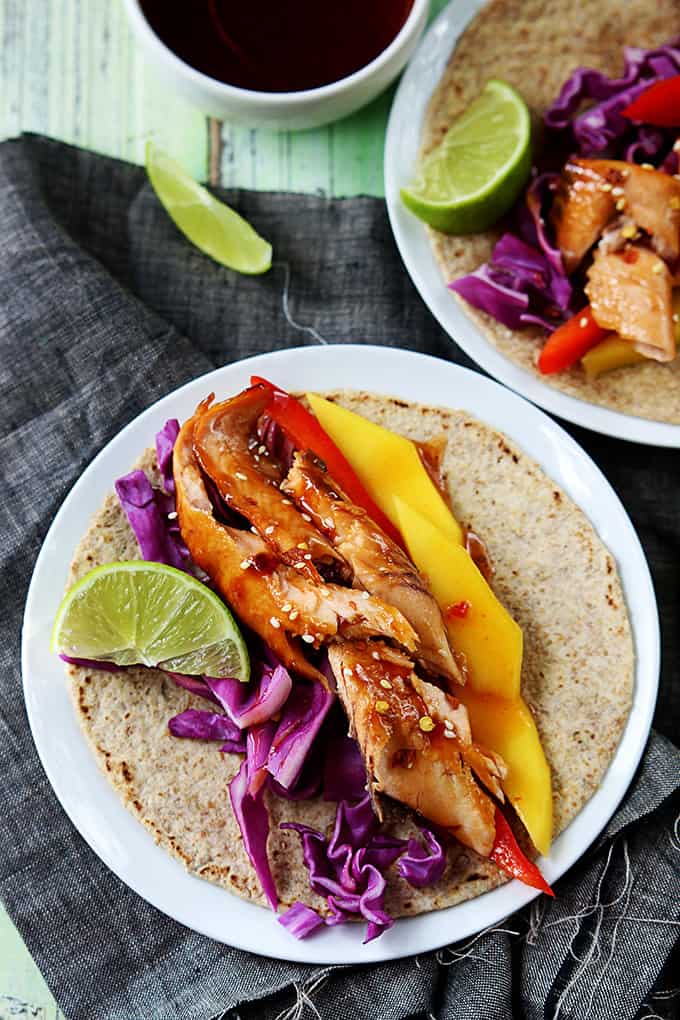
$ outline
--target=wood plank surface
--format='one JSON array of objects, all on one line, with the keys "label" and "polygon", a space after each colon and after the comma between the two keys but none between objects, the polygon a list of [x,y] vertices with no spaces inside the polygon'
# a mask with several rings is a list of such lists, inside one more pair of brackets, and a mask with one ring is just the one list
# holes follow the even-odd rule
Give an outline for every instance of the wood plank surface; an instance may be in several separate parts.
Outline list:
[{"label": "wood plank surface", "polygon": [[[37,132],[131,162],[143,163],[145,142],[150,138],[182,162],[196,179],[220,179],[225,186],[304,192],[330,196],[383,195],[383,142],[393,89],[353,116],[328,127],[308,132],[268,132],[211,121],[158,81],[128,29],[121,0],[0,0],[0,138],[14,137],[23,131]],[[0,904],[0,1020],[32,1019],[64,1020],[14,926]],[[432,17],[442,10],[448,0],[431,0]]]}]

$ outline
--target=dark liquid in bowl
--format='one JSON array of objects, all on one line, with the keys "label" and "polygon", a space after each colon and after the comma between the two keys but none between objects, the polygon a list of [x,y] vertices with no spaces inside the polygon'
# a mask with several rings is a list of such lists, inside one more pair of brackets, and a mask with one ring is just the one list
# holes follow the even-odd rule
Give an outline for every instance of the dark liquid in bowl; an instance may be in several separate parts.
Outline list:
[{"label": "dark liquid in bowl", "polygon": [[141,7],[147,20],[160,39],[187,64],[217,80],[247,89],[271,92],[297,91],[318,87],[341,79],[368,64],[388,46],[402,27],[414,0],[244,0],[142,0]]}]

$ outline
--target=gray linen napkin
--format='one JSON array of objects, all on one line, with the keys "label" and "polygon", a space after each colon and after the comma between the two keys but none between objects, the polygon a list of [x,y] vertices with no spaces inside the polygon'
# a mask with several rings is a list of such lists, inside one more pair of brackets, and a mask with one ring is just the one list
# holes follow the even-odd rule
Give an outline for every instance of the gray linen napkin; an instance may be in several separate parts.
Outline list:
[{"label": "gray linen napkin", "polygon": [[[226,947],[185,929],[146,904],[100,863],[65,817],[41,769],[29,732],[20,687],[19,632],[27,585],[43,535],[69,488],[99,449],[142,409],[186,380],[219,364],[282,346],[359,340],[409,347],[469,364],[427,313],[401,266],[390,235],[383,202],[366,198],[338,201],[304,196],[234,193],[228,197],[274,244],[277,262],[264,278],[243,278],[211,263],[183,240],[154,199],[141,170],[36,137],[0,144],[0,463],[4,477],[0,507],[0,774],[4,777],[0,821],[0,896],[69,1020],[209,1020],[214,1017],[443,1018],[618,1018],[672,1015],[677,1003],[668,960],[677,932],[679,842],[677,816],[678,754],[666,738],[654,734],[627,798],[596,845],[557,886],[556,902],[540,901],[494,930],[432,954],[372,967],[317,968],[272,961]],[[572,429],[619,490],[638,528],[653,570],[664,623],[664,675],[655,726],[672,738],[678,733],[680,643],[673,625],[678,613],[678,454],[621,443]]]}]

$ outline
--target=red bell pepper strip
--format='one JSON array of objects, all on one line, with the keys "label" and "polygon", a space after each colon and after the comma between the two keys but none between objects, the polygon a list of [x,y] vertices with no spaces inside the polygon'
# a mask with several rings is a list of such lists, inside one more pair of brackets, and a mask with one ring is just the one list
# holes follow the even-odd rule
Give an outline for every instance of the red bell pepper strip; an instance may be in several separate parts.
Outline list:
[{"label": "red bell pepper strip", "polygon": [[590,306],[586,306],[583,310],[555,330],[547,340],[538,358],[538,369],[543,374],[552,374],[569,368],[607,335],[607,331],[601,328],[594,320]]},{"label": "red bell pepper strip", "polygon": [[525,856],[519,847],[511,829],[501,810],[497,806],[495,816],[496,834],[494,843],[490,857],[500,868],[513,877],[532,887],[540,890],[550,896],[554,897],[554,892],[545,880],[537,866]]},{"label": "red bell pepper strip", "polygon": [[620,112],[629,119],[662,127],[673,127],[680,126],[680,74],[672,77],[656,82],[641,94],[627,107]]},{"label": "red bell pepper strip", "polygon": [[261,377],[252,376],[251,385],[262,385],[271,391],[272,399],[265,411],[290,437],[301,450],[310,450],[323,460],[330,474],[354,504],[363,508],[377,525],[403,549],[404,544],[399,532],[370,496],[356,475],[352,467],[313,415],[294,397]]}]

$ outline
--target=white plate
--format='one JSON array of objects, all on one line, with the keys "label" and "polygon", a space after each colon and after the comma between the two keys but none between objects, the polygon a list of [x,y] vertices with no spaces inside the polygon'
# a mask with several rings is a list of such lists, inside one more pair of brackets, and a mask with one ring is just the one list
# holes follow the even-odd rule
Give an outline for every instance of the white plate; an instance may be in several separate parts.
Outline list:
[{"label": "white plate", "polygon": [[619,564],[636,643],[636,682],[633,708],[620,746],[602,784],[590,802],[555,843],[549,858],[540,863],[549,882],[553,882],[582,854],[612,814],[626,790],[646,742],[656,696],[659,665],[658,621],[652,584],[642,549],[626,512],[603,475],[583,451],[557,424],[521,398],[481,375],[435,358],[384,347],[334,345],[293,349],[259,356],[217,370],[168,395],[129,424],[92,462],[70,492],[48,532],[36,564],[26,604],[22,650],[25,699],[34,739],[47,775],[66,812],[92,849],[118,876],[151,904],[189,927],[228,944],[268,956],[308,962],[363,963],[414,954],[463,938],[496,922],[534,898],[535,892],[514,881],[471,902],[416,918],[399,920],[391,931],[365,947],[361,943],[363,925],[330,928],[301,943],[293,939],[267,911],[186,873],[180,864],[155,845],[150,835],[123,805],[99,769],[83,737],[71,705],[59,660],[49,652],[49,635],[75,547],[115,479],[127,471],[169,416],[185,420],[209,391],[224,397],[247,386],[251,373],[262,374],[288,389],[364,388],[417,401],[467,410],[507,434],[548,472],[584,510]]},{"label": "white plate", "polygon": [[434,22],[421,41],[398,87],[389,118],[385,147],[385,192],[389,216],[395,239],[406,268],[427,306],[451,338],[478,364],[494,377],[545,409],[571,422],[614,437],[660,446],[680,447],[680,425],[656,422],[617,412],[562,393],[508,359],[485,337],[445,285],[429,243],[424,225],[402,205],[398,190],[413,180],[423,119],[428,101],[443,73],[456,40],[471,19],[484,5],[484,0],[453,0]]}]

